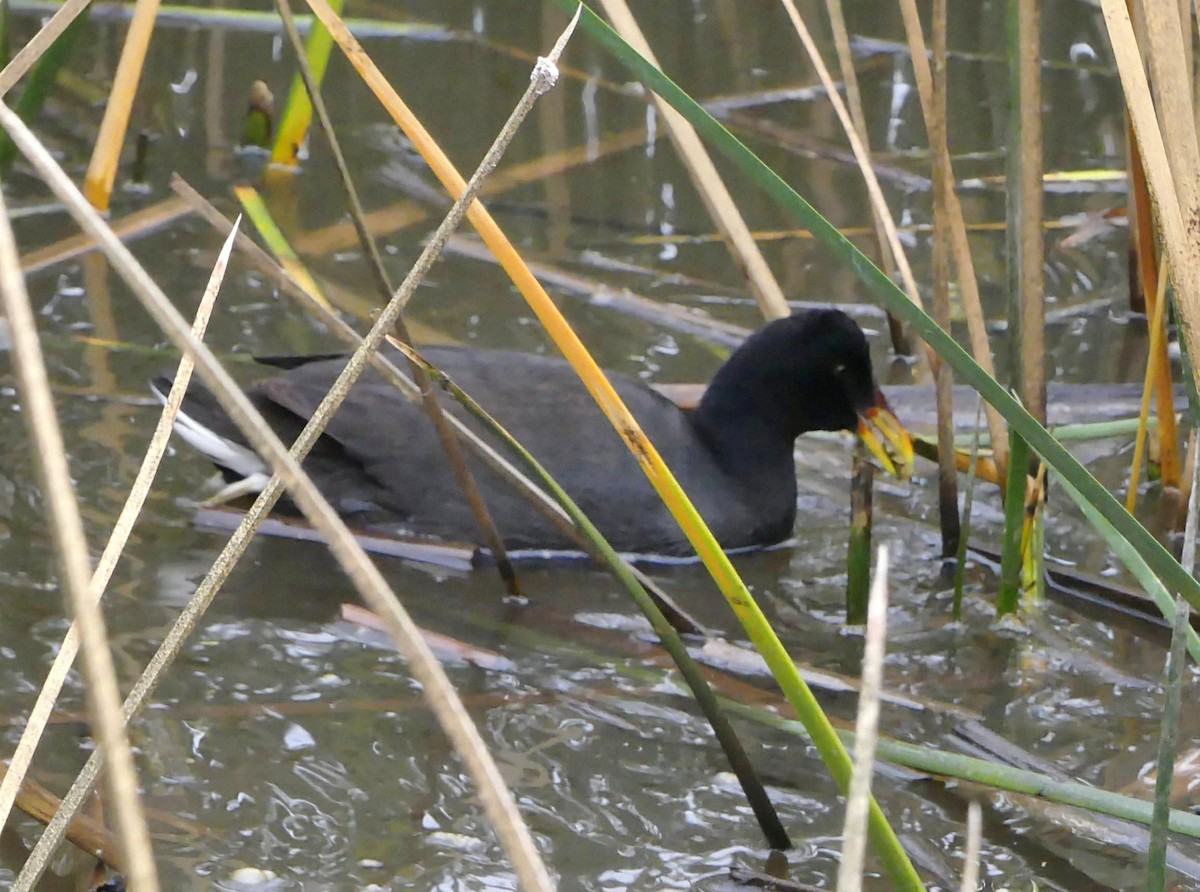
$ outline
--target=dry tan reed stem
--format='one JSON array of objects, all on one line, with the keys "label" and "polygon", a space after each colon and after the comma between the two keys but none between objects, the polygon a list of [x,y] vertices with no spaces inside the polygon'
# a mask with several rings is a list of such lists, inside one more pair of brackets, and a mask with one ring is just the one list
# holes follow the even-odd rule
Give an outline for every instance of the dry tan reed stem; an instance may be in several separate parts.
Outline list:
[{"label": "dry tan reed stem", "polygon": [[[525,888],[545,891],[554,887],[506,786],[456,693],[411,620],[350,532],[237,386],[204,345],[192,337],[167,298],[123,246],[107,232],[102,220],[89,208],[56,163],[23,124],[5,109],[0,115],[0,122],[85,230],[93,234],[117,269],[165,332],[181,348],[194,356],[198,370],[224,409],[291,492],[297,504],[330,545],[330,549],[369,605],[380,615],[428,697],[431,708],[479,787],[480,799]],[[377,345],[432,262],[442,243],[469,208],[484,178],[494,167],[539,94],[553,84],[552,74],[539,64],[529,88],[501,134],[389,306],[381,314],[362,348],[355,354],[297,441],[296,451],[306,451],[364,366],[366,354]],[[63,809],[43,834],[13,890],[28,892],[37,880],[73,811],[78,809],[99,767],[93,756],[65,799]],[[221,562],[237,541],[244,547],[257,520],[251,511],[212,570],[222,581],[230,568]],[[549,56],[551,63],[559,56],[577,20],[576,16]],[[279,480],[272,483],[255,504],[259,509],[279,492]],[[157,680],[165,669],[156,656],[144,676]],[[187,632],[182,630],[171,646],[176,654]],[[140,681],[129,699],[147,694]],[[175,634],[186,617],[182,617],[170,634]],[[165,640],[158,653],[163,655],[168,645]],[[201,599],[199,590],[190,607]]]},{"label": "dry tan reed stem", "polygon": [[100,211],[107,211],[134,99],[161,0],[137,0],[93,152],[85,177],[83,191],[93,206]]},{"label": "dry tan reed stem", "polygon": [[[859,135],[849,112],[811,35],[792,0],[782,0],[783,5],[839,119],[864,179],[873,211],[883,226],[889,247],[897,265],[905,291],[911,301],[919,307],[923,306],[907,257],[899,240],[896,226],[881,189],[870,157]],[[938,356],[925,346],[926,359],[935,370],[939,363]]]},{"label": "dry tan reed stem", "polygon": [[869,599],[861,684],[855,728],[853,770],[848,791],[841,860],[837,888],[838,892],[856,892],[861,889],[863,868],[868,837],[867,822],[878,730],[886,638],[889,557],[887,545],[880,545]]},{"label": "dry tan reed stem", "polygon": [[[680,113],[655,94],[655,105],[708,211],[745,278],[765,318],[769,320],[784,317],[791,314],[787,302],[739,211],[696,132]],[[646,39],[624,0],[599,0],[617,33],[646,59],[657,67],[658,63]]]},{"label": "dry tan reed stem", "polygon": [[[101,821],[86,815],[78,815],[71,822],[66,835],[67,840],[81,851],[113,870],[124,874],[127,868],[121,856],[118,840]],[[48,823],[61,805],[61,799],[36,781],[27,777],[22,784],[16,803],[16,807],[40,823]],[[0,775],[4,774],[4,768],[0,765]]]},{"label": "dry tan reed stem", "polygon": [[[1010,249],[1009,264],[1018,267],[1009,275],[1011,318],[1019,327],[1020,353],[1014,362],[1022,400],[1030,413],[1044,426],[1046,420],[1044,243],[1043,238],[1043,145],[1040,36],[1041,20],[1039,0],[1016,0],[1018,21],[1017,104],[1019,139],[1016,145],[1009,144],[1009,172],[1019,169],[1019,183],[1009,182],[1007,190],[1010,206],[1015,191],[1017,206],[1008,214],[1010,226],[1007,236]],[[1019,231],[1011,231],[1014,223]]]},{"label": "dry tan reed stem", "polygon": [[[92,577],[90,593],[97,599],[102,597],[148,494],[167,446],[171,431],[194,367],[189,356],[181,358],[171,390],[133,484]],[[78,651],[80,634],[74,622],[64,638],[28,718],[5,776],[0,783],[0,828],[4,827],[57,698]],[[223,246],[197,310],[192,330],[197,339],[202,339],[225,272],[234,241],[232,233]]]},{"label": "dry tan reed stem", "polygon": [[968,804],[966,834],[966,848],[963,873],[959,892],[977,892],[979,885],[982,833],[982,811],[978,801],[973,800]]},{"label": "dry tan reed stem", "polygon": [[[1200,356],[1200,241],[1196,234],[1200,218],[1195,201],[1197,186],[1194,179],[1195,164],[1186,157],[1195,152],[1195,133],[1189,138],[1177,121],[1170,124],[1180,144],[1171,155],[1181,169],[1174,173],[1157,117],[1139,47],[1134,36],[1129,14],[1120,0],[1100,0],[1126,99],[1127,107],[1142,155],[1147,181],[1174,284],[1182,326],[1190,356]],[[1174,69],[1161,62],[1163,74],[1169,77]],[[1193,375],[1200,379],[1200,366],[1193,364]],[[1170,30],[1168,21],[1159,30]],[[1177,186],[1176,175],[1185,180]]]},{"label": "dry tan reed stem", "polygon": [[[953,396],[953,369],[947,364],[940,364],[935,377],[936,398],[939,522],[945,558],[958,553],[962,527],[959,516],[957,462],[954,441]],[[950,246],[945,173],[942,168],[947,159],[940,153],[933,153],[933,234],[931,244],[931,264],[934,320],[946,331],[951,331],[950,286]],[[933,0],[931,12],[931,30],[933,93],[933,113],[926,121],[930,144],[946,144],[947,71],[946,60],[947,0]]]},{"label": "dry tan reed stem", "polygon": [[[995,377],[995,367],[989,342],[962,209],[955,185],[948,147],[944,141],[938,146],[930,139],[931,154],[944,156],[942,166],[953,251],[972,353],[975,360],[990,376]],[[934,114],[932,75],[916,0],[900,0],[900,8],[910,49],[911,62],[925,121],[930,121]],[[989,403],[984,405],[995,463],[1002,475],[1006,472],[1008,451],[1006,427],[1002,417]]]},{"label": "dry tan reed stem", "polygon": [[[90,586],[91,571],[85,535],[34,320],[19,263],[17,250],[3,198],[0,194],[0,290],[12,335],[12,351],[23,402],[24,416],[32,438],[60,571],[60,584],[80,632],[91,723],[102,751],[110,760],[106,774],[125,861],[129,866],[129,886],[137,892],[157,892],[159,887],[147,827],[138,794],[138,781],[130,746],[120,714],[120,695],[103,616]],[[17,118],[0,102],[3,119]]]},{"label": "dry tan reed stem", "polygon": [[1186,56],[1184,31],[1177,6],[1160,1],[1142,3],[1146,23],[1148,45],[1145,49],[1159,118],[1168,152],[1168,158],[1182,205],[1186,208],[1196,207],[1200,185],[1195,179],[1200,173],[1200,147],[1192,116],[1190,73],[1185,66]]},{"label": "dry tan reed stem", "polygon": [[[1191,71],[1184,66],[1189,55],[1185,47],[1191,40],[1190,15],[1187,20],[1187,39],[1177,5],[1160,0],[1143,3],[1148,44],[1143,50],[1149,64],[1158,118],[1186,233],[1186,246],[1191,256],[1189,264],[1182,269],[1171,262],[1172,275],[1175,282],[1182,326],[1191,356],[1200,355],[1195,352],[1200,346],[1200,142],[1194,124],[1194,112],[1191,100]],[[1200,381],[1200,367],[1193,366],[1193,372]]]},{"label": "dry tan reed stem", "polygon": [[44,25],[11,59],[0,72],[0,98],[4,97],[12,88],[36,63],[50,46],[55,41],[89,4],[92,0],[66,0]]}]

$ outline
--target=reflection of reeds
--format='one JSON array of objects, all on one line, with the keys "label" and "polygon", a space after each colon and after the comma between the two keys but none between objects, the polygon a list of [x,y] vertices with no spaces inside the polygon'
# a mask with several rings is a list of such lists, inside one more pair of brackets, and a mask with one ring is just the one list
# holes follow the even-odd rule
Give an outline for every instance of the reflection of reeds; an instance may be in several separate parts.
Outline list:
[{"label": "reflection of reeds", "polygon": [[[774,319],[789,315],[787,302],[749,229],[711,159],[695,131],[674,108],[656,95],[652,97],[674,144],[738,268],[744,271],[747,283],[765,318]],[[600,0],[615,29],[631,45],[651,64],[658,64],[637,23],[624,0]]]}]

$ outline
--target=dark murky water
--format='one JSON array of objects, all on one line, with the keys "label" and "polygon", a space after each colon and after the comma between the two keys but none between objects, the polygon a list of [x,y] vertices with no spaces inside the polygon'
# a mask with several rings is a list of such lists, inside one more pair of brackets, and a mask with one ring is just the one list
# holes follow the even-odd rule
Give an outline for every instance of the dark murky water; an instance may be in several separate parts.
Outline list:
[{"label": "dark murky water", "polygon": [[[234,873],[244,865],[274,871],[277,889],[496,889],[514,883],[462,771],[398,656],[363,642],[334,620],[353,591],[321,547],[265,539],[254,544],[134,732],[149,806],[188,820],[184,829],[153,820],[166,888],[239,888]],[[433,572],[386,559],[381,566],[419,623],[506,655],[511,671],[449,670],[508,775],[540,846],[566,889],[722,889],[731,864],[762,868],[768,853],[711,737],[686,698],[668,693],[640,637],[571,622],[634,613],[610,577],[585,566],[529,568],[522,574],[533,608],[505,606],[493,575]],[[1022,636],[989,628],[992,575],[975,568],[967,625],[950,624],[929,480],[880,484],[876,534],[894,554],[888,683],[897,690],[977,712],[986,726],[1081,778],[1115,790],[1133,782],[1155,753],[1164,640],[1051,603]],[[757,323],[723,248],[707,240],[661,241],[662,234],[708,235],[711,227],[669,143],[646,135],[610,152],[614,135],[662,128],[613,63],[581,34],[564,59],[573,70],[524,125],[501,170],[584,145],[595,160],[491,196],[489,206],[527,256],[648,297],[696,305],[748,327]],[[124,498],[156,416],[144,383],[175,357],[104,261],[87,256],[29,276],[90,537],[97,551]],[[736,99],[739,133],[838,226],[870,224],[859,174],[844,163],[797,153],[746,128],[769,121],[832,147],[843,142],[823,100],[772,101],[772,92],[815,82],[779,5],[762,0],[678,0],[634,5],[665,68],[697,97]],[[353,6],[355,15],[406,17],[435,26],[434,36],[367,40],[367,49],[464,171],[473,168],[525,86],[531,56],[547,49],[563,23],[552,4],[459,1]],[[159,26],[134,125],[151,137],[147,187],[117,194],[115,217],[165,198],[173,170],[228,210],[231,183],[252,165],[230,153],[251,80],[265,78],[281,101],[293,69],[277,37],[256,31],[167,23]],[[792,546],[736,561],[802,663],[855,675],[862,644],[840,632],[849,467],[845,441],[802,441],[802,528]],[[8,361],[2,361],[0,404],[13,421],[0,430],[1,748],[9,749],[66,626]],[[135,676],[219,549],[223,536],[193,528],[191,501],[208,491],[212,469],[190,450],[170,456],[107,597],[118,667],[127,682]],[[1047,233],[1051,368],[1061,381],[1140,381],[1145,326],[1126,314],[1125,230],[1114,228],[1076,249],[1057,247],[1066,229]],[[1060,65],[1046,69],[1046,167],[1061,170],[1122,167],[1123,125],[1098,10],[1077,0],[1046,2],[1046,58],[1064,64],[1072,43],[1090,42],[1100,59],[1092,69]],[[337,129],[371,207],[414,201],[427,218],[383,237],[390,274],[399,280],[443,210],[430,177],[340,56],[326,80]],[[1075,889],[1140,885],[1141,855],[1074,838],[1008,797],[987,805],[983,861],[994,887]],[[1003,173],[1002,3],[953,8],[952,139],[961,178]],[[495,266],[449,253],[412,302],[412,321],[449,339],[532,351],[553,349]],[[815,753],[780,734],[745,726],[798,847],[787,855],[796,879],[829,887],[835,877],[843,808]],[[719,360],[705,343],[563,293],[562,307],[603,364],[659,382],[704,380]],[[224,356],[337,349],[295,306],[235,260],[207,339]],[[370,295],[367,269],[352,241],[318,247],[303,234],[340,222],[343,213],[327,152],[318,146],[301,174],[267,199],[317,275]],[[929,881],[949,888],[961,862],[966,799],[980,792],[881,776],[877,795],[905,838],[919,842]],[[925,176],[924,137],[905,54],[864,43],[861,72],[873,144],[887,163]],[[186,314],[194,308],[218,241],[201,222],[184,218],[133,247]],[[811,302],[862,303],[854,278],[808,239],[767,240],[764,251],[789,295]],[[38,757],[37,776],[60,791],[87,754],[80,683],[74,680]],[[61,92],[38,126],[74,175],[83,174],[100,113],[79,96]],[[6,185],[25,252],[72,233],[72,225],[20,168]],[[1117,564],[1059,498],[1046,536],[1053,552],[1095,573]],[[733,620],[700,569],[658,569],[657,580],[702,618],[739,639]],[[70,68],[94,84],[109,80],[125,25],[98,13]],[[885,733],[950,746],[953,717],[885,707]],[[1003,234],[983,231],[972,239],[991,317],[1003,316]],[[1049,191],[1045,210],[1051,220],[1123,205],[1122,189]],[[846,6],[852,32],[867,41],[902,41],[896,12],[857,1]],[[729,181],[754,229],[789,229],[792,223],[735,174]],[[1079,449],[1097,473],[1117,487],[1128,461],[1128,442],[1112,440]],[[928,220],[930,192],[883,184],[902,221]],[[986,187],[963,193],[970,221],[1003,220],[1003,193]],[[17,869],[34,825],[21,822],[0,855],[0,883]],[[879,316],[862,313],[882,375],[904,380],[906,368],[889,365]],[[975,501],[981,535],[998,538],[994,491]],[[929,282],[928,236],[908,240],[917,281]],[[829,695],[831,712],[852,719],[853,697]],[[16,18],[24,34],[37,22],[28,12]],[[1184,746],[1199,732],[1185,715]]]}]

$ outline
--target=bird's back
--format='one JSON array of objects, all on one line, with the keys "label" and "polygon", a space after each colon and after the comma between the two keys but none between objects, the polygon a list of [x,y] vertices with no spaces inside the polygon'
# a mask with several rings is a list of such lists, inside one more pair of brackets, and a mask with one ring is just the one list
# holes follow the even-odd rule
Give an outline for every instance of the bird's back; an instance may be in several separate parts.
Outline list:
[{"label": "bird's back", "polygon": [[[572,369],[562,360],[517,353],[446,347],[424,349],[424,356],[481,404],[543,464],[618,549],[676,554],[689,548],[628,449],[594,403]],[[373,500],[387,511],[403,515],[411,529],[457,539],[477,539],[474,521],[456,487],[436,436],[421,407],[408,401],[374,371],[367,372],[329,425],[326,433],[378,488]],[[789,522],[790,518],[763,518],[761,502],[725,476],[698,438],[687,417],[675,405],[640,382],[623,375],[609,373],[611,382],[726,547],[761,543],[763,527]],[[478,461],[471,462],[502,536],[515,547],[571,547],[570,541]],[[337,359],[310,362],[256,386],[256,394],[307,419],[345,363]],[[471,424],[464,410],[446,396],[442,405]]]}]

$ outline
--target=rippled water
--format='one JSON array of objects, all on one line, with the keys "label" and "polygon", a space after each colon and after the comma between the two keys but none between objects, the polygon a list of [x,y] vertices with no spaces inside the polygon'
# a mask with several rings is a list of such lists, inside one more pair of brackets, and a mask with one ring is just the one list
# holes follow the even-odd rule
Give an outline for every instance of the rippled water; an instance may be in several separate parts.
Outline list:
[{"label": "rippled water", "polygon": [[[321,547],[265,539],[254,543],[133,732],[165,888],[250,889],[251,869],[274,872],[269,889],[508,889],[515,883],[468,782],[399,656],[337,618],[353,590]],[[493,574],[433,571],[385,559],[379,565],[420,624],[504,655],[507,669],[448,668],[513,789],[540,848],[565,889],[728,889],[730,866],[766,869],[769,854],[706,726],[672,679],[613,579],[583,564],[523,569],[530,607],[505,604]],[[950,623],[948,581],[940,572],[931,467],[913,485],[879,482],[876,537],[893,549],[888,684],[899,693],[956,709],[884,706],[884,732],[953,749],[964,713],[1075,777],[1115,790],[1132,785],[1156,752],[1164,636],[1053,600],[1022,635],[990,626],[994,579],[985,566],[973,567],[965,624]],[[669,143],[643,136],[622,152],[605,153],[605,137],[658,123],[599,49],[577,36],[560,88],[545,98],[508,153],[507,167],[582,145],[601,157],[547,180],[537,178],[488,199],[503,227],[530,257],[613,287],[699,306],[750,328],[757,319],[722,248],[709,242],[669,244],[647,237],[711,229]],[[90,538],[97,551],[122,502],[157,415],[144,382],[176,359],[103,260],[85,256],[29,276]],[[267,78],[281,101],[292,68],[270,34],[166,22],[158,27],[134,125],[151,136],[147,188],[123,188],[114,199],[115,217],[165,198],[174,169],[229,211],[231,182],[254,163],[229,154],[251,79]],[[550,5],[454,1],[355,9],[355,15],[404,14],[438,27],[437,38],[368,39],[367,48],[465,171],[481,155],[525,85],[529,57],[546,49],[562,22]],[[994,888],[1131,888],[1141,884],[1142,857],[1119,845],[1071,836],[1046,809],[965,785],[944,785],[891,772],[877,779],[877,795],[933,886],[957,887],[967,799],[985,802],[983,865]],[[764,102],[765,91],[813,83],[780,9],[766,2],[675,1],[636,5],[664,66],[698,97],[742,97],[740,114],[801,131],[827,145],[842,144],[825,102]],[[854,677],[862,641],[841,631],[848,480],[846,440],[801,441],[801,525],[792,544],[735,561],[801,663]],[[0,357],[0,408],[14,420],[0,429],[1,747],[9,750],[66,626],[9,361]],[[211,491],[210,466],[185,448],[170,456],[108,595],[117,667],[126,683],[134,678],[225,540],[192,524],[194,501]],[[1077,248],[1059,249],[1060,229],[1047,234],[1051,368],[1062,381],[1139,381],[1145,334],[1124,304],[1126,231],[1115,228]],[[1047,166],[1058,169],[1122,166],[1119,90],[1092,7],[1059,0],[1045,4],[1047,58],[1062,63],[1072,42],[1090,40],[1101,58],[1095,69],[1047,68]],[[398,280],[442,211],[430,177],[344,63],[336,58],[327,81],[337,128],[372,208],[410,199],[427,217],[383,238],[390,272]],[[840,852],[842,804],[812,748],[780,733],[740,723],[797,846],[785,855],[794,879],[831,888]],[[413,321],[459,341],[535,351],[551,348],[494,266],[450,253],[414,298]],[[952,135],[962,177],[1001,174],[999,4],[952,10]],[[719,360],[704,342],[562,292],[562,306],[602,363],[656,382],[704,380]],[[329,351],[337,346],[260,276],[234,261],[207,341],[232,362],[249,355]],[[369,295],[370,278],[352,242],[316,247],[303,234],[342,220],[327,151],[317,147],[299,177],[266,197],[318,275]],[[874,142],[888,163],[924,175],[923,133],[902,54],[865,55],[863,89]],[[194,307],[218,240],[196,219],[183,219],[135,243],[134,250],[186,313]],[[869,223],[858,173],[840,162],[802,155],[738,131],[839,226]],[[807,239],[767,240],[763,249],[788,292],[803,300],[856,304],[864,299],[851,278]],[[37,761],[37,777],[60,792],[89,752],[80,681],[72,679]],[[84,169],[100,113],[65,91],[38,126],[75,175]],[[1094,573],[1115,571],[1116,561],[1058,497],[1046,532],[1050,551]],[[740,641],[734,620],[698,567],[654,568],[655,579],[702,620]],[[125,26],[98,10],[70,68],[100,83],[110,77]],[[1003,234],[972,237],[990,315],[1003,315]],[[864,39],[900,41],[896,13],[859,1],[846,6],[852,32]],[[22,250],[32,251],[74,231],[53,206],[16,220]],[[1121,192],[1050,192],[1048,218],[1121,206]],[[1079,448],[1093,470],[1116,487],[1128,461],[1128,442],[1112,440]],[[729,181],[755,229],[789,229],[789,221],[734,174]],[[23,818],[0,845],[0,883],[16,870],[37,831]],[[895,210],[914,223],[928,218],[929,192],[884,185]],[[855,311],[870,333],[881,377],[905,380],[908,370],[888,361],[879,315]],[[982,188],[963,193],[971,220],[1003,220],[1003,194]],[[46,194],[20,169],[5,185],[15,209],[41,209]],[[975,503],[979,535],[996,541],[1000,522],[994,489],[982,488]],[[917,278],[928,281],[928,236],[910,240]],[[853,695],[822,695],[834,716],[853,721]],[[1184,713],[1183,749],[1197,736],[1195,716]],[[36,18],[24,12],[15,21],[26,35]],[[1004,333],[996,333],[999,364],[1006,367]]]}]

